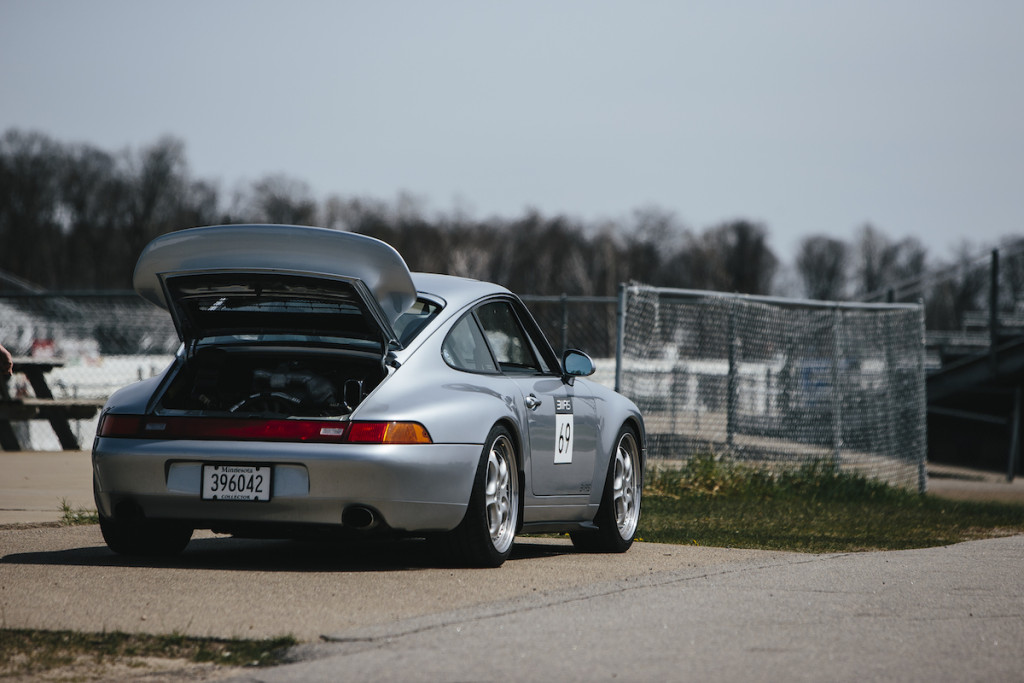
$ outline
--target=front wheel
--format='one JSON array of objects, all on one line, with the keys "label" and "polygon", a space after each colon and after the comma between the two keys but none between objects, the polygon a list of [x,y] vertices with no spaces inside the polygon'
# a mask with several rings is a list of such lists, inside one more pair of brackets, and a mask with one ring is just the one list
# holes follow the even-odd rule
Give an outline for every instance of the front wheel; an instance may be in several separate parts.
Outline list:
[{"label": "front wheel", "polygon": [[601,503],[594,521],[597,529],[570,532],[571,541],[577,548],[591,552],[624,552],[630,548],[639,523],[643,481],[642,463],[637,438],[631,427],[623,427],[619,433],[611,460]]},{"label": "front wheel", "polygon": [[517,452],[510,432],[504,427],[496,426],[491,431],[484,446],[465,517],[458,527],[445,536],[454,559],[471,566],[484,567],[499,567],[511,553],[519,519],[519,481]]}]

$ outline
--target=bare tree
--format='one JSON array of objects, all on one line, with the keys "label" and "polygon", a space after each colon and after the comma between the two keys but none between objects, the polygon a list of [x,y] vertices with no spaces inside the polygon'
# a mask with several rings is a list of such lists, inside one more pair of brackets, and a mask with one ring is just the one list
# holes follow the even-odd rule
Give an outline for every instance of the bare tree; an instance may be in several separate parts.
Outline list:
[{"label": "bare tree", "polygon": [[1024,307],[1024,237],[1009,235],[1000,240],[1000,260],[999,271],[1008,295],[1007,302],[1008,307]]},{"label": "bare tree", "polygon": [[858,293],[864,296],[876,294],[884,289],[905,281],[920,277],[925,274],[927,266],[926,249],[919,241],[913,238],[906,238],[898,242],[893,242],[870,224],[866,224],[860,229],[857,241],[857,259]]},{"label": "bare tree", "polygon": [[282,175],[271,175],[253,183],[248,203],[246,219],[258,222],[299,225],[315,225],[317,221],[317,204],[307,183]]},{"label": "bare tree", "polygon": [[62,264],[59,253],[62,231],[58,215],[60,191],[59,178],[65,160],[62,148],[46,136],[38,133],[24,133],[12,130],[4,134],[0,141],[0,268],[20,278],[49,287],[57,285]]},{"label": "bare tree", "polygon": [[649,206],[634,211],[630,222],[620,228],[624,244],[619,250],[620,267],[615,269],[619,274],[619,280],[634,280],[658,286],[675,287],[690,287],[690,273],[679,256],[689,248],[693,238],[689,230],[676,218],[675,214],[655,206]]},{"label": "bare tree", "polygon": [[689,286],[705,289],[752,294],[769,294],[779,261],[767,244],[767,232],[764,226],[747,221],[740,220],[721,224],[707,230],[686,248],[681,261],[693,277]]},{"label": "bare tree", "polygon": [[155,236],[169,231],[213,222],[217,216],[218,196],[214,186],[189,179],[183,144],[174,138],[165,138],[137,153],[129,151],[114,155],[86,145],[61,145],[42,135],[11,130],[0,139],[0,269],[49,288],[129,287],[132,267],[142,248]]},{"label": "bare tree", "polygon": [[824,300],[840,300],[844,298],[848,277],[847,273],[850,247],[846,242],[823,235],[814,235],[801,240],[796,260],[796,268],[803,285],[804,295],[811,299]]},{"label": "bare tree", "polygon": [[969,244],[965,242],[958,247],[954,264],[937,269],[934,281],[921,289],[924,295],[927,326],[929,330],[952,330],[963,329],[965,312],[985,309],[989,283],[989,272],[986,261],[979,261],[976,250]]},{"label": "bare tree", "polygon": [[767,293],[778,262],[767,246],[765,227],[742,220],[713,227],[697,238],[670,212],[652,206],[636,210],[630,220],[589,227],[567,216],[546,217],[533,210],[516,219],[473,220],[461,211],[455,217],[426,216],[424,200],[404,192],[393,201],[332,196],[322,206],[314,199],[307,184],[281,175],[268,176],[237,193],[229,209],[223,209],[217,186],[190,178],[183,142],[169,136],[137,152],[130,150],[114,154],[90,147],[62,145],[42,135],[9,131],[0,140],[0,268],[48,287],[126,287],[138,253],[156,235],[197,225],[252,221],[320,225],[372,235],[393,245],[415,270],[456,273],[498,282],[525,294],[613,294],[619,281],[637,280],[664,286],[711,288],[744,292]]},{"label": "bare tree", "polygon": [[[89,146],[83,145],[69,150],[65,171],[60,181],[62,198],[61,213],[66,223],[66,274],[69,281],[80,287],[101,288],[116,283],[126,287],[130,285],[131,272],[124,268],[115,280],[110,271],[125,265],[116,254],[122,250],[111,248],[114,235],[125,232],[124,219],[129,215],[132,190],[116,158],[110,154]],[[122,255],[126,260],[128,256],[126,249]]]}]

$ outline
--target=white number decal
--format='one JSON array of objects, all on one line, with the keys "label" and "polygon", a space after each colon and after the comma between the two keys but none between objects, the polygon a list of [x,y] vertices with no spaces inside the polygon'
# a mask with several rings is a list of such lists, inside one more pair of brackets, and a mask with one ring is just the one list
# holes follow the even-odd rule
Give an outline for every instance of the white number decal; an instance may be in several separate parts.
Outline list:
[{"label": "white number decal", "polygon": [[572,463],[574,432],[573,414],[556,414],[556,438],[554,458],[554,464]]}]

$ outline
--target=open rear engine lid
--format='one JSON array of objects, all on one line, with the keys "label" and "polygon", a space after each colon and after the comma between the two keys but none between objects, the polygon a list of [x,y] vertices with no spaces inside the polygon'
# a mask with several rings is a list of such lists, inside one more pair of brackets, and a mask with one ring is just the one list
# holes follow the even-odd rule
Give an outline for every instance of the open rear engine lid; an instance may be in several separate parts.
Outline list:
[{"label": "open rear engine lid", "polygon": [[277,225],[230,225],[190,229],[166,234],[152,241],[139,256],[134,275],[134,287],[142,297],[170,311],[180,337],[187,342],[220,335],[259,334],[288,334],[319,335],[398,344],[392,325],[416,300],[416,291],[404,260],[390,245],[367,236],[318,228]]}]

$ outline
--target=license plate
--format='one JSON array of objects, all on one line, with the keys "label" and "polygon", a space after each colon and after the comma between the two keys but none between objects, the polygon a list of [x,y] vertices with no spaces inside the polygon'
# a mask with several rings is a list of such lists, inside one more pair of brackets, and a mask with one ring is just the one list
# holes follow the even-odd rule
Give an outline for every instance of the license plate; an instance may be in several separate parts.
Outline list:
[{"label": "license plate", "polygon": [[271,467],[230,464],[203,464],[202,469],[202,480],[201,499],[206,500],[237,501],[270,501]]}]

